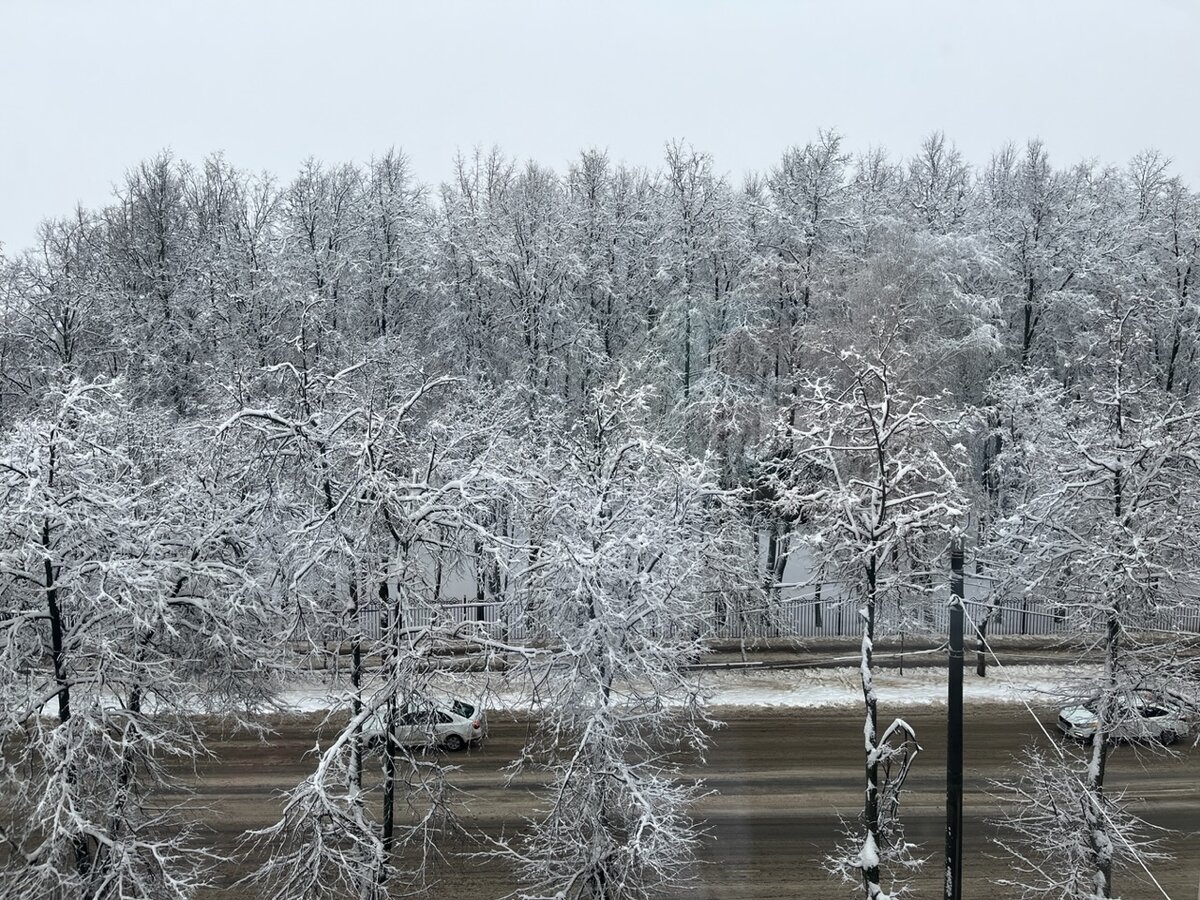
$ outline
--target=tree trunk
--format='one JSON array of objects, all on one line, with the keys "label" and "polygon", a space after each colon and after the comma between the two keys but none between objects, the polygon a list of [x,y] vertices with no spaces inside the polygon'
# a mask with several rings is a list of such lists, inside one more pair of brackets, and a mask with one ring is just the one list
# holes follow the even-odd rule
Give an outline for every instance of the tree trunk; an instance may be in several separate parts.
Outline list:
[{"label": "tree trunk", "polygon": [[778,550],[778,532],[776,522],[771,522],[767,537],[766,558],[764,570],[763,591],[768,602],[774,595],[774,585],[773,581]]},{"label": "tree trunk", "polygon": [[994,600],[990,600],[986,611],[980,621],[976,623],[976,671],[978,677],[987,677],[987,633],[992,617],[998,610]]},{"label": "tree trunk", "polygon": [[[399,714],[400,661],[403,649],[405,622],[401,587],[404,582],[406,566],[402,566],[397,581],[396,595],[389,603],[388,627],[383,636],[387,657],[382,662],[389,690],[385,707],[382,789],[381,836],[381,858],[376,883],[380,896],[387,896],[386,885],[395,839],[395,811],[397,787],[397,758],[400,749],[395,737]],[[411,545],[402,541],[397,548],[397,556],[407,564]]]},{"label": "tree trunk", "polygon": [[1021,368],[1027,368],[1030,362],[1035,331],[1038,319],[1035,309],[1036,285],[1033,278],[1026,278],[1026,288],[1023,306],[1023,321],[1021,355]]},{"label": "tree trunk", "polygon": [[[51,561],[52,540],[50,523],[44,519],[41,536],[44,555],[43,564],[43,575],[51,637],[52,662],[57,692],[59,725],[64,726],[71,720],[70,682],[67,668],[64,641],[64,624],[54,566]],[[74,852],[76,867],[82,879],[86,880],[90,874],[92,861],[89,840],[81,834],[74,839]],[[77,776],[73,765],[67,764],[66,781],[73,791],[77,782]],[[51,447],[48,486],[53,486],[54,450]]]},{"label": "tree trunk", "polygon": [[1095,871],[1093,897],[1097,900],[1105,900],[1112,897],[1112,838],[1103,806],[1106,764],[1111,746],[1110,732],[1113,718],[1113,702],[1117,689],[1116,678],[1120,646],[1119,599],[1110,614],[1106,630],[1105,683],[1096,712],[1097,722],[1086,782],[1089,802],[1085,815]]},{"label": "tree trunk", "polygon": [[[354,630],[351,640],[351,667],[350,676],[352,691],[351,714],[355,720],[361,715],[363,707],[362,698],[362,678],[363,672],[362,647],[362,622],[357,581],[351,576],[349,588],[351,613]],[[349,790],[357,803],[361,803],[362,778],[363,768],[361,727],[356,725],[349,739],[351,756],[350,779]]]},{"label": "tree trunk", "polygon": [[865,710],[864,732],[866,761],[865,766],[866,788],[864,811],[865,838],[864,849],[873,851],[874,859],[864,858],[861,866],[866,897],[870,900],[881,896],[879,853],[879,754],[877,719],[877,700],[873,682],[873,643],[875,626],[877,577],[877,559],[873,553],[867,566],[867,595],[862,613],[863,633],[861,648],[860,674]]},{"label": "tree trunk", "polygon": [[690,296],[686,300],[688,306],[685,310],[684,333],[684,343],[683,347],[684,357],[683,388],[683,397],[685,401],[689,399],[692,377],[691,367],[692,345],[692,319],[690,305]]},{"label": "tree trunk", "polygon": [[[1096,728],[1086,782],[1090,802],[1085,814],[1095,873],[1094,880],[1094,900],[1105,900],[1112,897],[1113,838],[1104,809],[1104,786],[1107,760],[1111,746],[1110,732],[1114,716],[1114,702],[1119,688],[1117,676],[1120,661],[1121,609],[1121,597],[1119,593],[1113,599],[1106,627],[1104,681],[1096,711]],[[1123,487],[1120,467],[1113,472],[1113,498],[1114,528],[1120,531],[1123,518]]]}]

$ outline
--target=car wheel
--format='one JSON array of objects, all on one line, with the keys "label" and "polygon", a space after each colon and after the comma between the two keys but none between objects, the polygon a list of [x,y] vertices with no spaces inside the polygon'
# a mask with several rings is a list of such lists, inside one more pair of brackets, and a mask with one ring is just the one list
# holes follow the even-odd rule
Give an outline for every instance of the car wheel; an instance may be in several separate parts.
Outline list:
[{"label": "car wheel", "polygon": [[456,734],[450,734],[444,740],[443,745],[448,751],[455,752],[461,750],[465,746],[465,742],[462,737]]}]

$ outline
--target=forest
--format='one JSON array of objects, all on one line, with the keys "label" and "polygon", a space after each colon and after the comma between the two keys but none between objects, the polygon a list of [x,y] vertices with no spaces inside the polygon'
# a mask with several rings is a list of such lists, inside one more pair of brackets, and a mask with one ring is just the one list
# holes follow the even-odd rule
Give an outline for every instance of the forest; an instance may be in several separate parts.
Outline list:
[{"label": "forest", "polygon": [[[398,149],[357,165],[309,161],[292,177],[244,171],[220,155],[192,163],[163,152],[127,170],[108,205],[45,220],[34,246],[0,254],[0,832],[0,898],[188,898],[211,877],[201,839],[153,799],[173,777],[169,762],[206,753],[198,715],[221,715],[252,733],[306,660],[329,653],[343,674],[337,732],[313,757],[312,774],[283,798],[277,825],[250,840],[262,862],[249,878],[269,897],[376,898],[429,889],[425,868],[454,816],[441,762],[387,740],[383,754],[368,752],[363,730],[428,700],[449,658],[522,672],[543,710],[517,765],[545,781],[538,816],[488,850],[515,868],[521,897],[636,898],[674,888],[703,836],[689,809],[700,788],[679,777],[678,760],[703,752],[710,718],[687,670],[725,622],[835,595],[852,604],[863,702],[865,804],[827,859],[848,897],[891,898],[914,860],[898,811],[916,736],[881,711],[872,683],[874,642],[902,624],[914,632],[948,601],[948,547],[963,540],[971,573],[988,586],[968,629],[983,668],[989,627],[1009,604],[1037,603],[1091,643],[1104,662],[1093,689],[1097,734],[1082,756],[1033,755],[1014,793],[1013,870],[1025,897],[1115,898],[1114,871],[1153,865],[1152,837],[1118,793],[1105,791],[1105,764],[1134,692],[1152,691],[1195,713],[1200,666],[1179,625],[1199,607],[1200,200],[1156,150],[1122,164],[1058,163],[1039,140],[1005,146],[977,166],[937,132],[908,156],[849,149],[839,133],[823,132],[764,172],[731,177],[703,150],[672,140],[656,170],[629,167],[591,149],[560,170],[486,149],[459,156],[440,185],[421,184]],[[431,615],[449,602],[468,615]]]}]

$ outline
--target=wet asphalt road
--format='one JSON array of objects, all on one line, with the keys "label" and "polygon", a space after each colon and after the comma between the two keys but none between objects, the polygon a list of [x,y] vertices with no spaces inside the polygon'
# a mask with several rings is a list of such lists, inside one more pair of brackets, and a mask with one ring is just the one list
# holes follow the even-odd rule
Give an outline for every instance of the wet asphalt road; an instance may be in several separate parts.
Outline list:
[{"label": "wet asphalt road", "polygon": [[[861,720],[857,710],[726,710],[720,715],[728,725],[715,734],[707,765],[690,770],[716,793],[702,800],[696,811],[711,833],[697,871],[698,887],[686,896],[712,898],[832,898],[854,896],[824,874],[819,860],[831,847],[842,817],[851,817],[862,804]],[[265,745],[249,738],[213,738],[214,757],[188,780],[197,792],[194,801],[207,807],[197,815],[213,830],[208,839],[228,849],[243,829],[268,825],[278,811],[277,792],[300,781],[308,772],[303,756],[315,743],[313,718],[280,721],[276,735]],[[1177,859],[1155,864],[1153,871],[1171,898],[1192,900],[1200,885],[1200,750],[1188,746],[1173,756],[1122,745],[1109,764],[1109,782],[1114,790],[1126,789],[1136,811],[1153,824],[1173,830],[1166,843]],[[1008,871],[990,843],[997,806],[987,782],[1014,773],[1014,757],[1029,741],[1047,742],[1023,707],[987,706],[967,711],[965,738],[966,771],[964,897],[994,900],[1018,896],[994,882]],[[528,724],[491,713],[489,738],[484,747],[446,757],[461,767],[452,780],[472,798],[462,818],[470,829],[492,835],[517,829],[532,804],[531,781],[505,786],[500,769],[517,756]],[[909,779],[905,818],[909,839],[922,844],[931,861],[913,884],[913,897],[939,899],[944,820],[944,708],[881,711],[903,715],[915,727],[924,748]],[[434,897],[497,898],[514,888],[503,865],[461,860],[457,854],[480,846],[457,838],[446,847],[450,858]],[[1124,900],[1163,896],[1151,886],[1121,872],[1117,886]],[[209,896],[250,896],[226,887]],[[1054,712],[1044,709],[1040,716],[1049,728]]]}]

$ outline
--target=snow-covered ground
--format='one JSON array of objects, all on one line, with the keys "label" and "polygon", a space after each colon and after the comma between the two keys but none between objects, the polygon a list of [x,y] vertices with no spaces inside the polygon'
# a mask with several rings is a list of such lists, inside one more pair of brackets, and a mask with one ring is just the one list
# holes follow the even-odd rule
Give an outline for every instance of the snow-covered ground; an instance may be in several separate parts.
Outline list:
[{"label": "snow-covered ground", "polygon": [[[709,704],[719,707],[778,707],[783,708],[848,706],[863,702],[858,669],[846,669],[742,671],[705,674],[702,680]],[[1077,691],[1080,683],[1099,674],[1099,666],[1014,666],[1003,669],[990,668],[987,678],[978,678],[971,669],[964,680],[964,702],[1043,703]],[[876,671],[873,683],[881,703],[897,706],[945,704],[947,697],[947,672],[940,668],[911,669],[900,675],[893,669]]]},{"label": "snow-covered ground", "polygon": [[[822,669],[724,670],[699,673],[698,679],[703,696],[712,708],[808,708],[852,706],[862,702],[861,689],[856,668]],[[1013,703],[1048,704],[1077,694],[1081,684],[1099,675],[1099,666],[1027,666],[991,667],[987,678],[979,678],[969,668],[964,683],[964,703]],[[939,668],[918,668],[900,675],[894,670],[880,670],[875,675],[875,685],[881,703],[896,706],[935,705],[947,702],[946,671]],[[438,685],[439,694],[467,697],[485,697],[489,708],[517,710],[535,708],[527,686],[498,674],[471,673],[455,676]],[[315,712],[337,705],[338,686],[316,680],[305,686],[285,691],[281,698],[284,709],[293,712]]]}]

